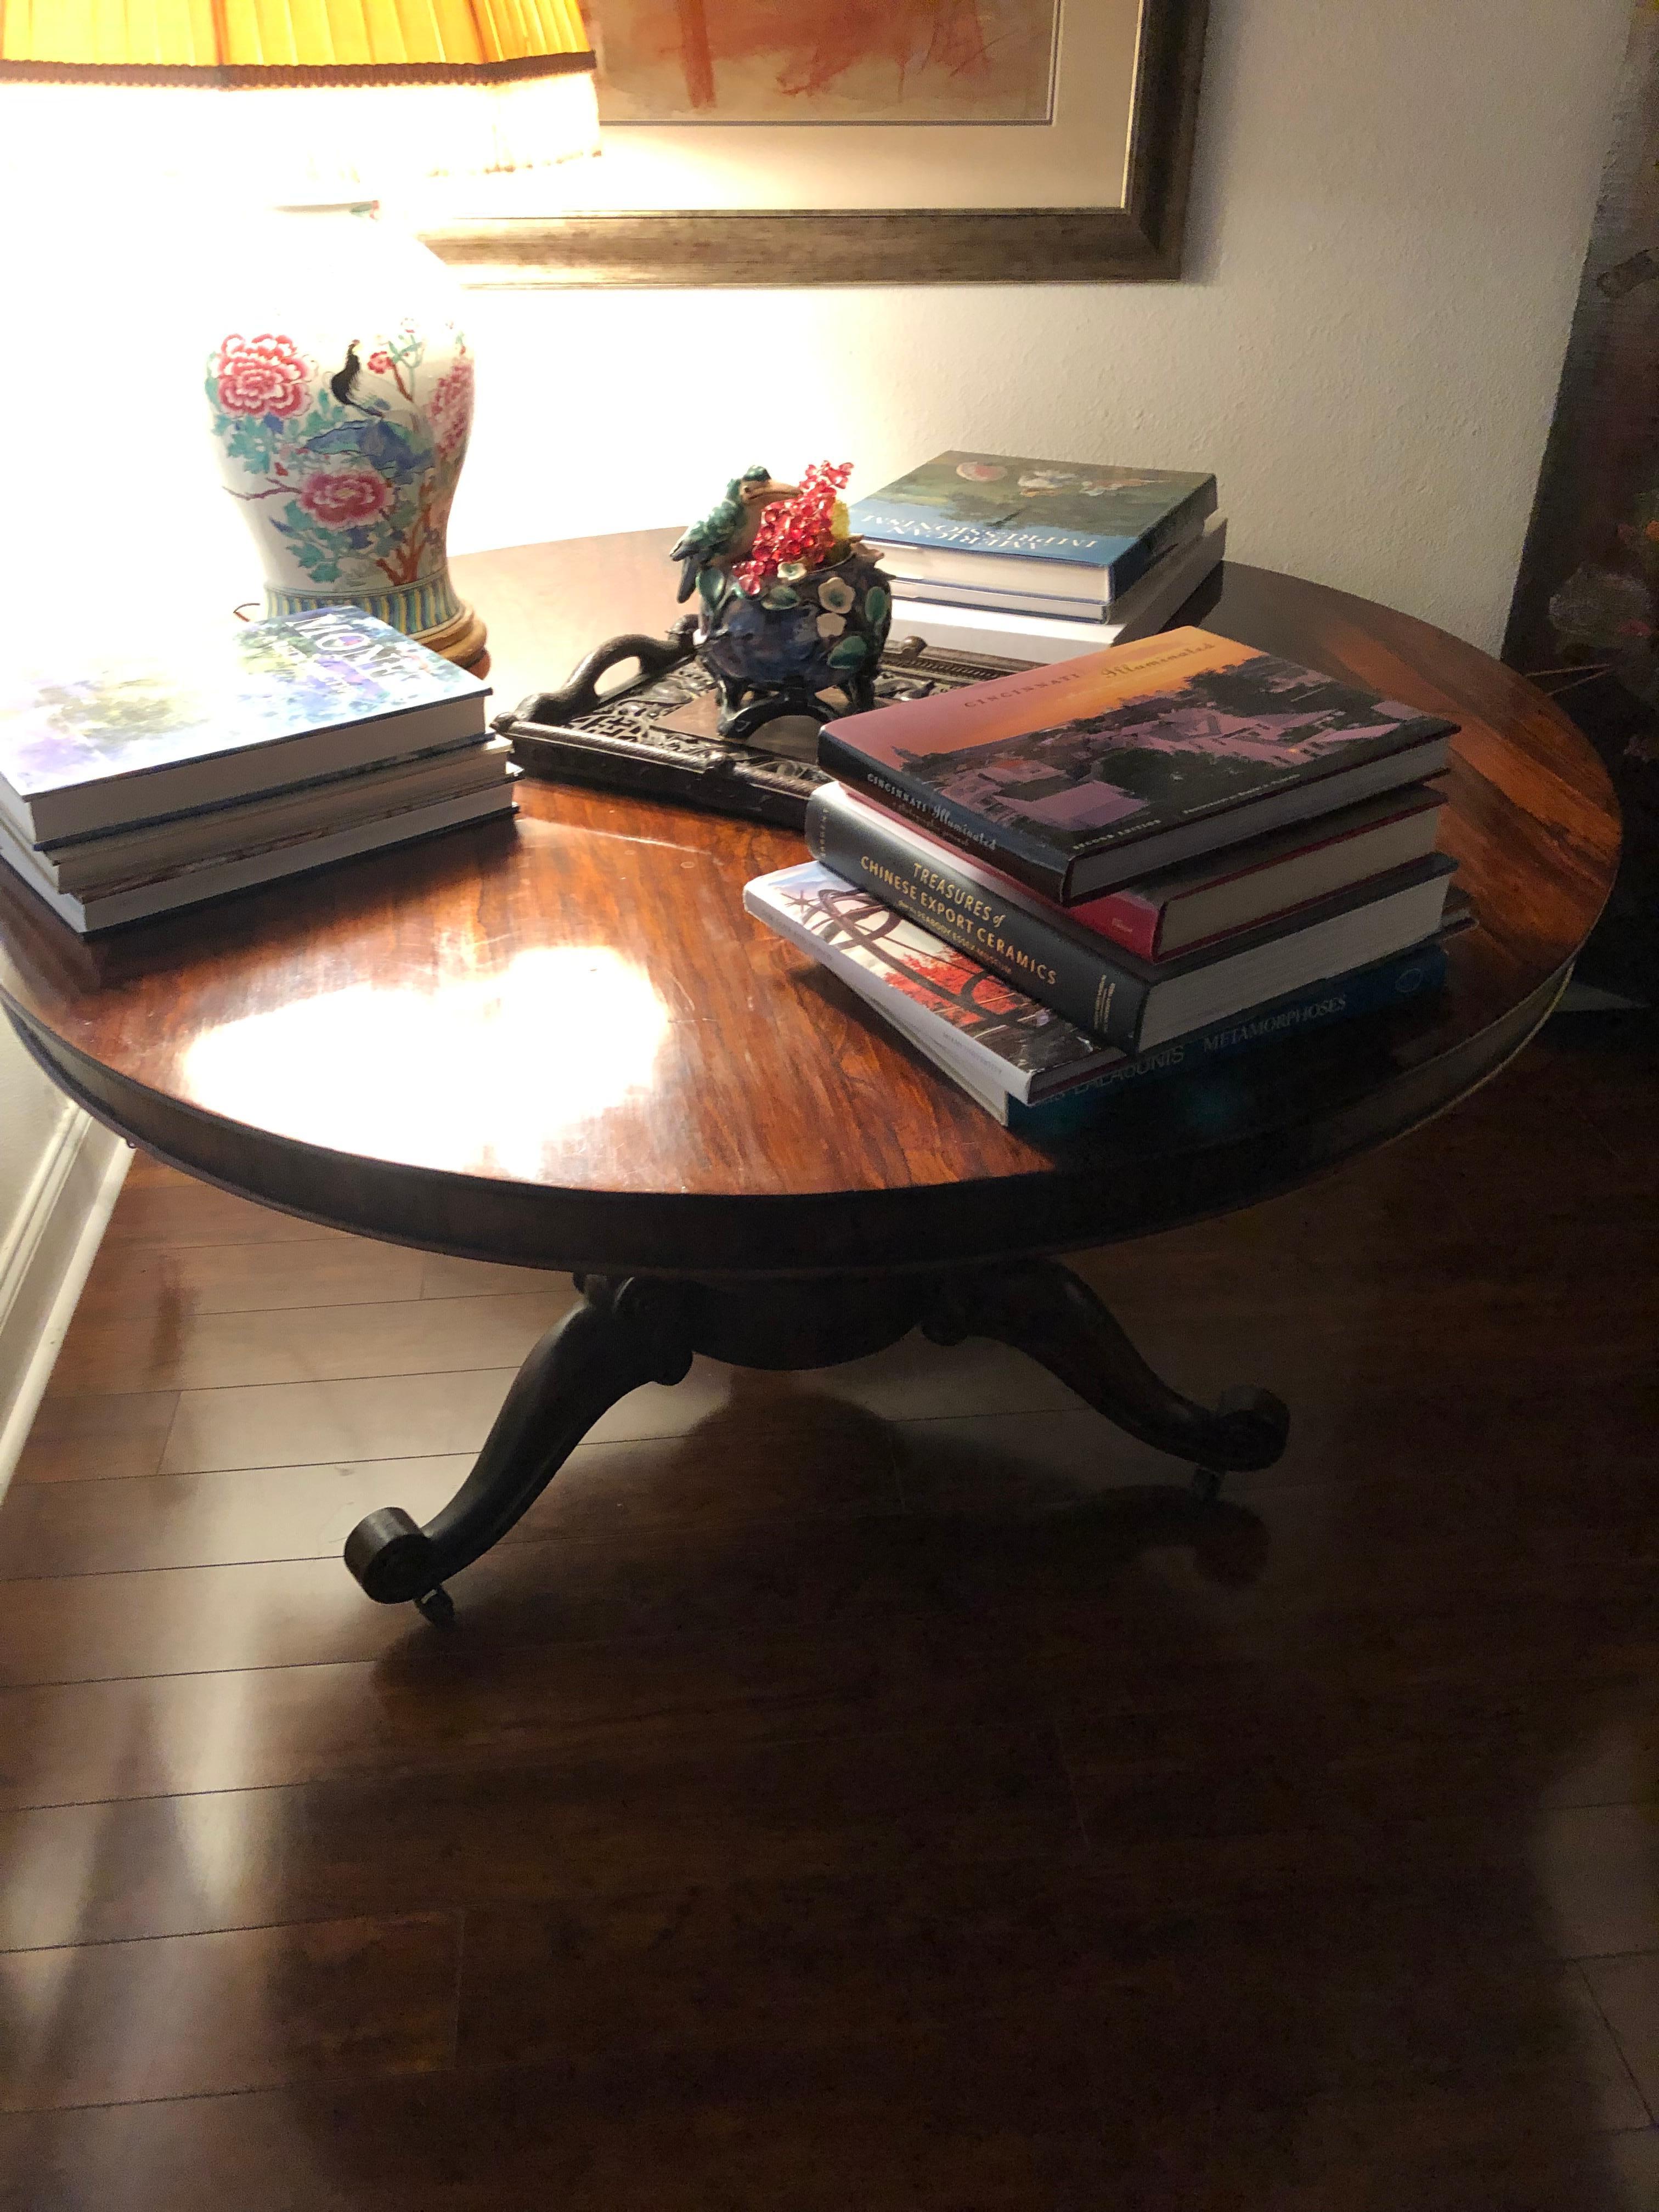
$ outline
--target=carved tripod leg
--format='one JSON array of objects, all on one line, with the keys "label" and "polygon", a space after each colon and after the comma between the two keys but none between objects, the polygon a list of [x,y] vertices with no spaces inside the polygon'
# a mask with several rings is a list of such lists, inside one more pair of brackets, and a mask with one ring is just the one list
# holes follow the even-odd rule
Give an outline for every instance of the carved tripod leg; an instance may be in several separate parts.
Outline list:
[{"label": "carved tripod leg", "polygon": [[1007,1343],[1037,1360],[1118,1426],[1141,1441],[1195,1462],[1195,1486],[1202,1496],[1214,1497],[1224,1471],[1262,1469],[1279,1458],[1286,1443],[1290,1413],[1280,1400],[1266,1391],[1246,1388],[1227,1391],[1213,1412],[1174,1392],[1146,1363],[1118,1322],[1088,1287],[1058,1262],[1037,1261],[994,1270],[947,1285],[921,1326],[933,1341],[951,1345],[976,1334]]},{"label": "carved tripod leg", "polygon": [[545,1334],[526,1358],[468,1478],[453,1499],[422,1528],[400,1507],[377,1509],[356,1526],[344,1547],[345,1563],[370,1598],[387,1604],[413,1600],[429,1620],[447,1620],[454,1609],[441,1584],[498,1541],[532,1504],[592,1424],[616,1401],[647,1381],[672,1385],[684,1377],[692,1358],[679,1297],[672,1286],[629,1279],[620,1284],[588,1278],[585,1303]]}]

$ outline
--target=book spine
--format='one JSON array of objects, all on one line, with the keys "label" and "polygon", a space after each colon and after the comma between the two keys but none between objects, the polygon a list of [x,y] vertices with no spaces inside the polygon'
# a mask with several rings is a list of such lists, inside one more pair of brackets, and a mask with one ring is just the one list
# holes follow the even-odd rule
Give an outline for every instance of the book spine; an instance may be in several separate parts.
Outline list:
[{"label": "book spine", "polygon": [[808,808],[807,838],[813,857],[843,879],[875,896],[1079,1026],[1124,1051],[1134,1049],[1148,994],[1145,982],[1097,948],[962,870],[948,851],[930,842],[921,849],[903,827],[860,815],[856,820],[836,803],[833,790],[816,793]]},{"label": "book spine", "polygon": [[1112,941],[1140,959],[1156,963],[1164,909],[1137,891],[1105,894],[1086,903],[1086,907],[1071,909],[1071,918],[1077,925]]},{"label": "book spine", "polygon": [[1109,605],[1139,580],[1167,550],[1200,532],[1205,520],[1214,511],[1218,502],[1218,489],[1213,477],[1147,531],[1132,548],[1107,567],[1107,597]]},{"label": "book spine", "polygon": [[1172,1074],[1192,1074],[1261,1043],[1309,1031],[1428,995],[1443,986],[1448,971],[1448,954],[1443,944],[1429,941],[1343,977],[1322,980],[1243,1016],[1231,1016],[1195,1033],[1124,1060],[1056,1097],[1027,1104],[1010,1095],[1006,1124],[1012,1131],[1033,1136],[1053,1136],[1086,1125],[1097,1108],[1127,1085]]},{"label": "book spine", "polygon": [[817,763],[830,776],[866,793],[872,802],[915,822],[930,835],[980,856],[985,864],[1020,882],[1056,904],[1064,903],[1069,883],[1069,864],[1058,861],[1033,840],[1006,829],[994,837],[987,834],[980,820],[924,786],[918,791],[892,772],[875,764],[834,733],[833,723],[819,731]]}]

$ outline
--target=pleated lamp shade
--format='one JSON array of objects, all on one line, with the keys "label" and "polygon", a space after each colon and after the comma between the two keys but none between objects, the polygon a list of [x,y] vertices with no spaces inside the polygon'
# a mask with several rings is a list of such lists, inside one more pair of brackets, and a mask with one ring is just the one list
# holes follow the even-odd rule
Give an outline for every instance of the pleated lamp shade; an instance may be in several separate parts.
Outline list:
[{"label": "pleated lamp shade", "polygon": [[[36,131],[61,124],[85,148],[93,132],[106,127],[131,140],[141,173],[205,172],[224,154],[240,173],[397,187],[420,176],[472,174],[546,164],[598,149],[593,63],[577,0],[0,0],[0,85],[30,86]],[[150,96],[139,102],[100,97],[91,129],[84,96],[141,89]],[[116,149],[99,141],[99,163],[108,173]],[[76,95],[68,106],[54,93]]]}]

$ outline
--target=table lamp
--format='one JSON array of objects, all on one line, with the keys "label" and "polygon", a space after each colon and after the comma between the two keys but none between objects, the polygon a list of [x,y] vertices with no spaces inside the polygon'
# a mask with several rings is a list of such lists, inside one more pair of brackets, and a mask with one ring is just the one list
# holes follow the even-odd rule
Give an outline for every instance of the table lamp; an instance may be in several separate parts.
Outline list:
[{"label": "table lamp", "polygon": [[210,197],[233,190],[255,204],[213,278],[216,322],[203,333],[205,394],[224,487],[247,516],[260,552],[267,615],[345,603],[361,607],[463,664],[483,655],[485,625],[454,593],[445,536],[472,418],[474,360],[462,325],[463,295],[447,270],[409,231],[380,220],[376,192],[405,188],[423,177],[478,174],[556,161],[599,148],[590,52],[577,0],[0,0],[0,133],[77,147],[106,180],[166,174]]}]

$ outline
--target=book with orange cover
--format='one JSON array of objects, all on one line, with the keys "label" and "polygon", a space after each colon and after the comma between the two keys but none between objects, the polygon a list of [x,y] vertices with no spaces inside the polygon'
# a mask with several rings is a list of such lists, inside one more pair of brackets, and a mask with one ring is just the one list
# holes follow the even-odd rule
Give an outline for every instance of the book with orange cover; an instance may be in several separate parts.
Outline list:
[{"label": "book with orange cover", "polygon": [[905,701],[831,722],[819,733],[819,763],[829,774],[1059,903],[1070,905],[1160,868],[1434,775],[1446,765],[1453,722],[1255,648],[1191,628],[921,699]]}]

